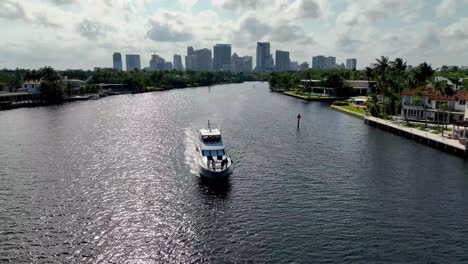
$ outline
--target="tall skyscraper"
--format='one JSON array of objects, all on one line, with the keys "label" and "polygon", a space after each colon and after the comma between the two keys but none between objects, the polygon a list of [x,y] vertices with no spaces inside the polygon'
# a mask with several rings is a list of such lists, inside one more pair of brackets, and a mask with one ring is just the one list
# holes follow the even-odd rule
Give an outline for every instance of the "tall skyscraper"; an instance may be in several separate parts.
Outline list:
[{"label": "tall skyscraper", "polygon": [[231,58],[231,68],[232,72],[238,73],[242,72],[244,73],[248,73],[252,71],[252,57],[250,56],[239,57],[236,53],[234,53]]},{"label": "tall skyscraper", "polygon": [[263,72],[267,70],[267,68],[271,67],[270,52],[270,43],[268,42],[257,42],[256,59],[256,71]]},{"label": "tall skyscraper", "polygon": [[309,64],[307,62],[303,62],[299,67],[301,72],[302,71],[309,69]]},{"label": "tall skyscraper", "polygon": [[196,58],[196,71],[211,71],[212,69],[212,53],[210,49],[205,49],[196,50],[194,51]]},{"label": "tall skyscraper", "polygon": [[330,69],[334,67],[336,64],[336,57],[330,56],[326,58],[326,69]]},{"label": "tall skyscraper", "polygon": [[155,54],[151,56],[150,65],[150,70],[155,71],[161,71],[165,70],[165,59]]},{"label": "tall skyscraper", "polygon": [[194,55],[188,55],[186,56],[185,57],[185,62],[186,70],[189,71],[195,71],[196,69],[197,62],[196,60],[196,56]]},{"label": "tall skyscraper", "polygon": [[230,70],[231,64],[231,45],[229,44],[216,44],[213,49],[214,56],[213,61],[213,70],[216,71],[225,71]]},{"label": "tall skyscraper", "polygon": [[325,67],[325,62],[326,58],[324,56],[320,55],[318,56],[314,56],[312,59],[312,68],[315,69],[324,69]]},{"label": "tall skyscraper", "polygon": [[289,70],[292,71],[299,71],[300,69],[299,63],[296,61],[291,61],[290,63]]},{"label": "tall skyscraper", "polygon": [[276,71],[281,72],[289,71],[290,67],[290,53],[287,51],[276,50],[276,58],[275,56],[276,64]]},{"label": "tall skyscraper", "polygon": [[126,67],[127,71],[132,71],[136,69],[140,70],[141,68],[141,66],[140,55],[136,55],[128,54],[126,56]]},{"label": "tall skyscraper", "polygon": [[173,68],[173,64],[170,62],[165,62],[163,66],[163,70],[166,71],[171,71]]},{"label": "tall skyscraper", "polygon": [[357,59],[353,58],[351,59],[347,59],[346,62],[346,69],[353,70],[355,70],[357,67]]},{"label": "tall skyscraper", "polygon": [[336,66],[336,57],[331,56],[327,57],[320,55],[321,56],[317,56],[313,57],[312,64],[312,68],[315,69],[330,69]]},{"label": "tall skyscraper", "polygon": [[120,71],[124,70],[123,69],[122,57],[121,54],[116,52],[116,53],[113,54],[113,69]]},{"label": "tall skyscraper", "polygon": [[181,71],[185,70],[184,69],[183,65],[182,64],[182,57],[180,55],[176,54],[173,57],[173,66],[174,70]]},{"label": "tall skyscraper", "polygon": [[194,50],[192,46],[188,46],[190,47],[187,47],[187,56],[194,55],[195,55],[194,52]]}]

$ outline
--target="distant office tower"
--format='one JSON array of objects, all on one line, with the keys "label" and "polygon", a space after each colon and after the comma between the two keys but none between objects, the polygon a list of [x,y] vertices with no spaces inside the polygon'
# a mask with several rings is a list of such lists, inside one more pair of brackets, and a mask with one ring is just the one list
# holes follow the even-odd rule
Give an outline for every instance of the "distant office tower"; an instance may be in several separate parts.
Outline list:
[{"label": "distant office tower", "polygon": [[182,64],[182,57],[180,55],[176,54],[173,57],[173,66],[174,70],[181,71],[185,70],[184,69],[183,65]]},{"label": "distant office tower", "polygon": [[269,54],[269,57],[267,61],[267,66],[266,70],[269,71],[274,71],[275,69],[275,61],[272,54]]},{"label": "distant office tower", "polygon": [[347,59],[346,62],[346,69],[353,70],[355,70],[357,66],[357,59],[353,58],[351,59]]},{"label": "distant office tower", "polygon": [[136,69],[140,70],[141,68],[141,66],[140,55],[128,55],[127,53],[126,58],[126,65],[127,71],[132,71]]},{"label": "distant office tower", "polygon": [[290,61],[289,52],[287,51],[276,50],[276,59],[275,57],[276,63],[276,71],[281,72],[289,71],[290,67]]},{"label": "distant office tower", "polygon": [[330,69],[334,67],[336,64],[336,57],[330,56],[326,58],[326,69]]},{"label": "distant office tower", "polygon": [[170,62],[165,62],[163,66],[163,70],[166,71],[171,71],[173,68],[173,64]]},{"label": "distant office tower", "polygon": [[325,64],[326,58],[324,56],[320,55],[318,56],[314,56],[312,59],[312,68],[315,69],[323,69],[325,68]]},{"label": "distant office tower", "polygon": [[336,57],[331,56],[327,57],[320,55],[321,56],[317,56],[313,57],[312,64],[312,68],[315,69],[330,69],[336,66]]},{"label": "distant office tower", "polygon": [[289,66],[289,70],[292,71],[298,71],[300,70],[299,63],[295,61],[291,61]]},{"label": "distant office tower", "polygon": [[155,54],[151,56],[150,65],[150,70],[155,71],[163,71],[165,66],[165,59]]},{"label": "distant office tower", "polygon": [[187,56],[194,55],[195,55],[194,52],[194,50],[192,46],[188,46],[190,47],[187,47]]},{"label": "distant office tower", "polygon": [[267,70],[267,68],[271,67],[272,61],[271,63],[270,56],[270,43],[268,42],[257,42],[256,59],[256,71],[261,72],[263,72]]},{"label": "distant office tower", "polygon": [[242,72],[244,73],[248,73],[252,71],[252,57],[250,56],[239,57],[236,53],[234,53],[231,58],[231,68],[232,72],[238,73]]},{"label": "distant office tower", "polygon": [[189,55],[185,56],[185,67],[187,71],[195,71],[196,69],[197,62],[196,60],[196,56],[194,55]]},{"label": "distant office tower", "polygon": [[211,71],[212,67],[212,53],[210,49],[205,49],[196,50],[194,51],[196,58],[196,71]]},{"label": "distant office tower", "polygon": [[113,69],[120,71],[124,70],[123,69],[122,57],[120,53],[114,53],[113,56]]},{"label": "distant office tower", "polygon": [[216,71],[229,71],[231,66],[231,45],[229,44],[216,44],[213,49],[213,70]]},{"label": "distant office tower", "polygon": [[309,64],[307,62],[303,62],[299,67],[300,71],[303,71],[309,69]]}]

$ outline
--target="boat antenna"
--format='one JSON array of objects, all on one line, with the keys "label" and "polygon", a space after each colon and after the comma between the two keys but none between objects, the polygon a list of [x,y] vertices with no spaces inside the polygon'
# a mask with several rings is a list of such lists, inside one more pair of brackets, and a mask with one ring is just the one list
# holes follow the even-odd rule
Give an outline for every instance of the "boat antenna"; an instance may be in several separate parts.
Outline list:
[{"label": "boat antenna", "polygon": [[208,119],[208,127],[211,133],[211,129],[210,122]]}]

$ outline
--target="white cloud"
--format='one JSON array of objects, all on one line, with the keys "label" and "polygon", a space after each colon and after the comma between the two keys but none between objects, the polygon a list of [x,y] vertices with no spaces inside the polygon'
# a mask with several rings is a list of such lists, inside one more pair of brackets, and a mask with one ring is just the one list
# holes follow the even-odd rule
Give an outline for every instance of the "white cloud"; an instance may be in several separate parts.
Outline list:
[{"label": "white cloud", "polygon": [[468,18],[461,18],[460,20],[450,25],[446,28],[443,31],[443,35],[449,39],[456,41],[468,41]]},{"label": "white cloud", "polygon": [[[242,55],[255,55],[256,41],[270,41],[273,54],[275,49],[289,50],[292,58],[310,62],[312,56],[320,54],[337,56],[340,62],[349,57],[357,57],[363,67],[380,55],[397,56],[408,56],[408,60],[435,60],[433,64],[443,63],[448,64],[466,63],[461,55],[468,40],[468,12],[462,8],[468,5],[468,0],[437,0],[433,2],[421,0],[332,0],[210,0],[206,1],[192,0],[178,0],[173,2],[157,0],[0,0],[0,33],[8,38],[1,47],[1,57],[7,58],[7,67],[31,67],[41,60],[49,64],[67,68],[105,66],[111,65],[111,55],[115,50],[124,53],[141,53],[143,62],[148,60],[151,51],[157,49],[158,54],[168,59],[175,53],[185,54],[187,44],[198,48],[210,48],[217,43],[233,43],[233,50]],[[92,56],[83,56],[81,50],[92,50]],[[34,62],[28,62],[28,53],[34,53]],[[212,8],[199,10],[211,4]],[[454,61],[447,62],[448,58]]]},{"label": "white cloud", "polygon": [[456,15],[457,9],[457,0],[441,0],[441,1],[437,8],[437,15],[440,17],[450,17]]}]

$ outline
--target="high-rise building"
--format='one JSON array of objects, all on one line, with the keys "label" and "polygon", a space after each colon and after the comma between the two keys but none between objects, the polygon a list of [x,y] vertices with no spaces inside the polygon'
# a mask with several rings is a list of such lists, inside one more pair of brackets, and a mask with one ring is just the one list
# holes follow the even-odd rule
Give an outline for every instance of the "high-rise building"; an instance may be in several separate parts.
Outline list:
[{"label": "high-rise building", "polygon": [[252,57],[250,56],[239,57],[236,53],[234,53],[231,58],[231,68],[232,72],[239,73],[239,72],[248,73],[252,71]]},{"label": "high-rise building", "polygon": [[270,59],[271,56],[270,51],[270,43],[268,42],[257,42],[256,59],[256,71],[261,72],[267,71],[268,70],[266,69],[271,67],[272,62]]},{"label": "high-rise building", "polygon": [[347,59],[346,62],[346,69],[352,70],[356,70],[357,66],[357,59],[353,58],[349,59]]},{"label": "high-rise building", "polygon": [[334,67],[336,64],[336,57],[330,56],[326,58],[326,69],[330,69]]},{"label": "high-rise building", "polygon": [[303,62],[299,67],[299,70],[302,71],[309,69],[309,64],[307,62]]},{"label": "high-rise building", "polygon": [[329,69],[333,68],[336,64],[336,57],[331,56],[327,57],[320,55],[318,56],[313,57],[312,64],[312,68],[315,69]]},{"label": "high-rise building", "polygon": [[276,71],[281,72],[289,71],[290,67],[290,53],[287,51],[276,50],[276,59],[275,57],[276,63]]},{"label": "high-rise building", "polygon": [[173,68],[173,64],[170,62],[165,62],[163,66],[163,70],[166,71],[171,71]]},{"label": "high-rise building", "polygon": [[176,54],[173,57],[173,66],[174,70],[181,71],[185,70],[184,69],[183,65],[182,64],[182,57],[180,55]]},{"label": "high-rise building", "polygon": [[299,63],[295,61],[291,61],[289,66],[289,70],[292,71],[299,71],[300,69]]},{"label": "high-rise building", "polygon": [[197,64],[196,57],[195,55],[187,55],[185,58],[185,62],[186,70],[189,71],[195,71],[196,69]]},{"label": "high-rise building", "polygon": [[194,55],[195,55],[194,52],[194,50],[192,46],[188,46],[190,47],[187,47],[187,56]]},{"label": "high-rise building", "polygon": [[127,71],[132,71],[136,69],[140,70],[141,68],[141,66],[140,55],[136,55],[128,54],[126,56],[126,67]]},{"label": "high-rise building", "polygon": [[118,71],[122,71],[123,69],[122,57],[121,54],[116,52],[116,53],[113,54],[113,69],[117,70]]},{"label": "high-rise building", "polygon": [[231,64],[231,45],[229,44],[216,44],[213,48],[213,70],[216,71],[223,71],[230,70]]},{"label": "high-rise building", "polygon": [[212,53],[210,49],[205,49],[196,50],[194,51],[196,58],[196,71],[211,71],[212,69]]},{"label": "high-rise building", "polygon": [[155,54],[151,56],[150,65],[150,70],[155,71],[163,71],[164,69],[165,61],[166,60],[161,57]]}]

